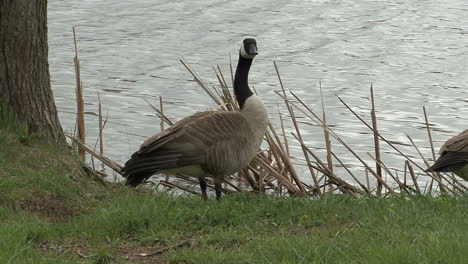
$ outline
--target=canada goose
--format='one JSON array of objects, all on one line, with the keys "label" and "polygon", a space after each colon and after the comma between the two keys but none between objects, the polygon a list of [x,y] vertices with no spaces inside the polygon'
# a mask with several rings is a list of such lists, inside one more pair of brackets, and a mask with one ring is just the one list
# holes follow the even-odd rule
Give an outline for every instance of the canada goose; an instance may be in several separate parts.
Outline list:
[{"label": "canada goose", "polygon": [[219,201],[221,194],[221,184],[225,177],[238,171],[247,166],[256,155],[266,131],[269,122],[266,108],[260,98],[252,93],[248,85],[248,74],[253,60],[257,54],[257,45],[255,39],[247,38],[243,42],[240,48],[238,61],[233,88],[240,108],[239,112],[217,111],[209,111],[196,113],[181,120],[169,128],[147,139],[125,164],[123,169],[126,185],[135,186],[145,181],[151,176],[157,172],[173,174],[179,173],[193,176],[199,179],[203,199],[207,200],[205,177],[213,177],[215,185],[216,197]]},{"label": "canada goose", "polygon": [[431,167],[430,167],[425,171],[446,172],[451,171],[462,178],[468,181],[468,129],[458,135],[451,138],[446,141],[441,148],[439,152],[440,156]]}]

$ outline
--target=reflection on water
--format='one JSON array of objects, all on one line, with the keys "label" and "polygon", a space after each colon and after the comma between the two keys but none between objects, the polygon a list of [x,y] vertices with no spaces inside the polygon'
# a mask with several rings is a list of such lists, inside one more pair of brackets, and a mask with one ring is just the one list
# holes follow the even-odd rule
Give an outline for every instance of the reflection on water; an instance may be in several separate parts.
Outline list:
[{"label": "reflection on water", "polygon": [[[227,77],[229,73],[229,53],[235,61],[242,38],[249,36],[257,38],[260,53],[253,64],[250,81],[269,106],[272,118],[277,119],[276,105],[283,103],[274,92],[279,87],[272,61],[277,61],[286,88],[292,90],[320,114],[321,109],[318,83],[322,82],[323,96],[329,122],[348,144],[367,158],[366,152],[372,152],[372,134],[346,110],[336,97],[338,95],[369,120],[369,87],[372,82],[375,90],[380,132],[408,152],[416,156],[405,134],[410,134],[426,156],[430,156],[421,106],[426,106],[433,129],[437,147],[442,141],[466,128],[468,95],[468,3],[464,0],[430,1],[368,1],[346,0],[289,1],[286,5],[281,1],[177,1],[110,1],[72,0],[67,1],[49,1],[49,53],[52,84],[62,124],[67,131],[74,131],[75,112],[72,26],[77,26],[78,41],[87,112],[97,112],[97,90],[101,95],[105,115],[109,121],[105,128],[105,150],[110,157],[120,163],[124,162],[139,145],[143,136],[148,136],[159,131],[159,122],[143,97],[158,105],[159,95],[164,97],[166,115],[175,120],[194,112],[213,107],[213,103],[200,90],[180,63],[179,58],[185,58],[208,83],[218,84],[211,65],[220,65]],[[301,119],[307,143],[323,155],[324,144],[322,130],[306,119]],[[402,168],[403,160],[383,143],[383,158],[389,166]],[[96,140],[98,122],[96,115],[86,115],[88,143]],[[334,142],[334,148],[347,164],[360,165],[343,149]],[[287,132],[293,131],[292,125],[288,123]]]}]

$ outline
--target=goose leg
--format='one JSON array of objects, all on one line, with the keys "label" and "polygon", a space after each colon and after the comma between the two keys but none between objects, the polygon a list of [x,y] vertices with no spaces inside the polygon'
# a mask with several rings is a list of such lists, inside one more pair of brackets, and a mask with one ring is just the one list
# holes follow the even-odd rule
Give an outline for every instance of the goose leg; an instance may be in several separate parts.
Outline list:
[{"label": "goose leg", "polygon": [[222,192],[221,187],[221,183],[215,183],[215,189],[216,195],[216,199],[219,201],[221,197]]},{"label": "goose leg", "polygon": [[206,201],[208,199],[206,191],[207,187],[207,183],[202,179],[199,179],[199,182],[202,193],[202,199]]}]

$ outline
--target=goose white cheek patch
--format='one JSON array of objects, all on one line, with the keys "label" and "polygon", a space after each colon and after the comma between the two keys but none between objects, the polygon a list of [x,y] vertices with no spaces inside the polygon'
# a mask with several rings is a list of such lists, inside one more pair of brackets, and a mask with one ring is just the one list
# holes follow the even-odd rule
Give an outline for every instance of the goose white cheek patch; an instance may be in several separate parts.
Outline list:
[{"label": "goose white cheek patch", "polygon": [[250,55],[245,51],[244,46],[245,45],[241,45],[240,52],[241,56],[244,58],[248,59],[252,59],[256,56],[254,55]]}]

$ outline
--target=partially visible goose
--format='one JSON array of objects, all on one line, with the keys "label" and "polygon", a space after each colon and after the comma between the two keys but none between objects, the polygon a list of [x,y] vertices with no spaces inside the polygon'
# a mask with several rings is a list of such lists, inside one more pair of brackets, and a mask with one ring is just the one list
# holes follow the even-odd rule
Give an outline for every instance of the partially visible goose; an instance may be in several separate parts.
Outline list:
[{"label": "partially visible goose", "polygon": [[198,178],[204,200],[207,200],[205,177],[213,177],[215,185],[216,198],[221,199],[221,184],[226,176],[237,172],[248,165],[257,154],[268,125],[268,118],[267,111],[261,99],[252,93],[248,85],[248,74],[253,60],[257,54],[257,45],[255,39],[247,38],[242,43],[239,53],[239,59],[235,75],[234,90],[240,109],[238,112],[218,111],[209,111],[196,113],[181,120],[169,128],[147,139],[125,164],[123,170],[127,185],[136,186],[145,181],[154,174],[159,172],[173,174],[179,173],[193,176]]},{"label": "partially visible goose", "polygon": [[458,135],[451,138],[444,143],[439,152],[440,156],[433,165],[425,171],[446,172],[450,171],[454,173],[464,179],[468,181],[468,129]]}]

